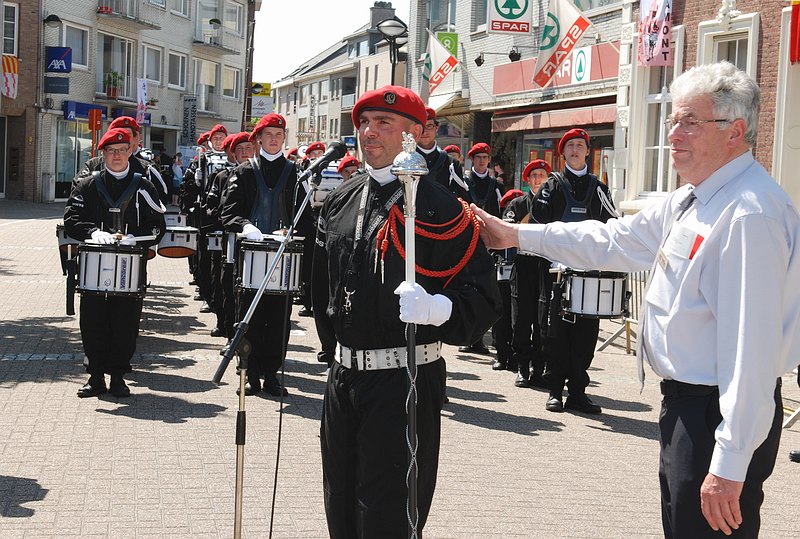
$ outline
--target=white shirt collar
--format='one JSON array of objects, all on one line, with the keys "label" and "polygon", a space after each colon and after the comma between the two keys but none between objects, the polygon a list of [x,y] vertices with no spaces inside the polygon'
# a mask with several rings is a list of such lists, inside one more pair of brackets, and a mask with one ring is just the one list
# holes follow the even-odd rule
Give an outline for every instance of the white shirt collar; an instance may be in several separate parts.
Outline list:
[{"label": "white shirt collar", "polygon": [[120,180],[124,178],[128,175],[130,168],[130,164],[128,164],[128,165],[124,171],[120,172],[115,172],[111,171],[106,165],[106,171],[117,179]]},{"label": "white shirt collar", "polygon": [[387,185],[396,179],[395,175],[391,173],[392,164],[387,166],[379,169],[374,168],[368,164],[365,164],[365,169],[373,179],[374,179],[382,186]]},{"label": "white shirt collar", "polygon": [[279,152],[275,154],[270,154],[266,152],[262,147],[260,150],[260,155],[269,161],[273,161],[277,159],[282,156],[283,156],[283,152]]},{"label": "white shirt collar", "polygon": [[487,177],[489,173],[489,170],[482,174],[475,171],[474,166],[472,169],[472,173],[473,173],[477,176],[482,179]]},{"label": "white shirt collar", "polygon": [[438,149],[438,145],[434,144],[430,149],[426,149],[421,147],[422,146],[417,146],[417,149],[426,155],[431,153]]},{"label": "white shirt collar", "polygon": [[588,165],[584,165],[584,167],[580,170],[578,170],[574,169],[567,164],[565,164],[566,168],[574,174],[579,177],[586,175],[588,172]]}]

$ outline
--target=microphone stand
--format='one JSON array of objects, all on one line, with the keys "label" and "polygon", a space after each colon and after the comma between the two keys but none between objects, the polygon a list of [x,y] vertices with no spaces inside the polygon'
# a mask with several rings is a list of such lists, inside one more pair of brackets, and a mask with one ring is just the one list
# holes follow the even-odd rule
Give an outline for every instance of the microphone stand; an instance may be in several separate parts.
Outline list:
[{"label": "microphone stand", "polygon": [[[404,194],[405,246],[406,253],[405,264],[405,281],[415,285],[415,201],[417,188],[420,177],[428,173],[425,160],[416,150],[416,143],[412,135],[404,133],[403,151],[394,160],[391,172],[398,177],[403,185]],[[416,406],[417,402],[416,381],[417,374],[416,355],[416,325],[410,322],[406,327],[407,352],[408,392],[406,403],[407,422],[406,439],[409,452],[409,466],[406,479],[408,489],[407,510],[409,539],[418,539],[418,496],[417,482],[418,476],[417,453],[418,446]]]},{"label": "microphone stand", "polygon": [[[249,342],[244,337],[260,300],[264,293],[272,275],[280,262],[286,247],[293,237],[297,226],[318,185],[312,183],[306,194],[283,241],[281,241],[274,259],[268,268],[243,319],[235,325],[236,331],[230,343],[221,351],[222,359],[212,379],[218,385],[235,352],[240,357],[239,382],[239,406],[236,423],[236,476],[234,538],[240,539],[242,522],[244,458],[244,448],[246,440],[245,385],[247,366],[247,358],[252,348]],[[329,162],[335,159],[335,154],[342,150],[347,151],[343,143],[334,144],[336,151],[320,158],[297,178],[297,185],[301,184],[306,178],[310,177],[323,165],[325,160]],[[283,283],[286,287],[286,292],[288,295],[288,283]]]}]

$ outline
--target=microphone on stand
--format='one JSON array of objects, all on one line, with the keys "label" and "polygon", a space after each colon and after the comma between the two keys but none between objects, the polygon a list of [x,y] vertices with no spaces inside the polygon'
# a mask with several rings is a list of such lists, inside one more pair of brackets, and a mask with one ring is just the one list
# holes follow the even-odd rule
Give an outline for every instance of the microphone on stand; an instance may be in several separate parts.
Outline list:
[{"label": "microphone on stand", "polygon": [[329,145],[325,153],[308,166],[298,179],[300,181],[310,175],[317,180],[312,182],[318,185],[320,176],[318,173],[325,169],[331,162],[340,159],[346,155],[347,151],[347,147],[342,141],[332,141]]}]

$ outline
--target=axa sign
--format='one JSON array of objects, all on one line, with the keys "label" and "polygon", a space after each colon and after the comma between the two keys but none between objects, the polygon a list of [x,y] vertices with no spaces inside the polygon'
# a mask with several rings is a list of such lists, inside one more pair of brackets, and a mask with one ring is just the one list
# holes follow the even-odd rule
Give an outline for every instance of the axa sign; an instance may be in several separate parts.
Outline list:
[{"label": "axa sign", "polygon": [[531,32],[532,8],[530,0],[489,0],[488,19],[488,31],[492,33],[519,34],[528,34]]},{"label": "axa sign", "polygon": [[51,73],[70,73],[72,68],[72,51],[71,47],[48,47],[46,49],[46,72]]}]

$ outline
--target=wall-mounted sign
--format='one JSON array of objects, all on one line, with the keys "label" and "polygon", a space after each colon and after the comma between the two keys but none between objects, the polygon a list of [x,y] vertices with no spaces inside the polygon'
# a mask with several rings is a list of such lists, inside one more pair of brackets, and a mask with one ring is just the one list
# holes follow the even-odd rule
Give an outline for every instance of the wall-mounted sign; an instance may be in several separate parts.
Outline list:
[{"label": "wall-mounted sign", "polygon": [[72,69],[72,51],[71,47],[52,47],[48,46],[45,47],[46,57],[46,72],[53,73],[70,73]]}]

